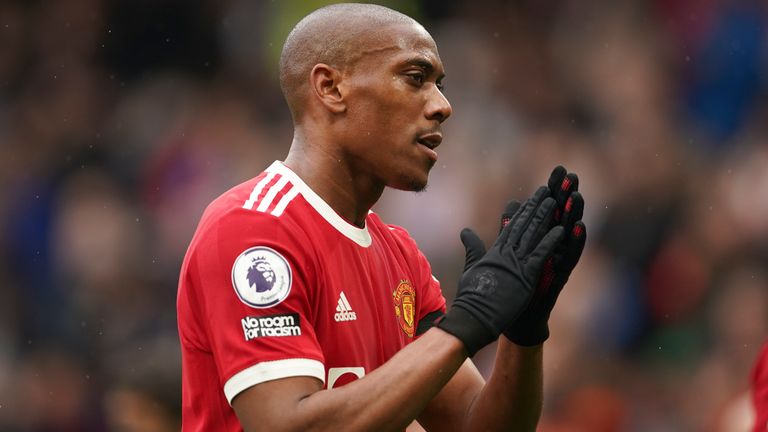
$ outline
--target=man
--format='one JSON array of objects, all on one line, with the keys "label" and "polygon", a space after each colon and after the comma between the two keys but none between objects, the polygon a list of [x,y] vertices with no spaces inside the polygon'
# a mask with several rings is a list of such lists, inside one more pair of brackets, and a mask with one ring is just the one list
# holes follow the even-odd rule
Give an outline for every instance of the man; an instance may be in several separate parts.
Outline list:
[{"label": "man", "polygon": [[[452,111],[440,88],[444,69],[431,36],[414,20],[390,9],[372,5],[342,4],[318,9],[298,23],[285,42],[280,63],[281,86],[294,119],[294,138],[287,158],[216,199],[205,212],[185,258],[179,284],[178,312],[183,364],[183,430],[403,430],[415,419],[428,431],[534,429],[541,410],[541,344],[548,336],[546,321],[557,296],[582,251],[585,233],[581,218],[583,206],[575,175],[556,168],[548,184],[522,205],[513,202],[504,214],[505,227],[489,252],[470,229],[461,233],[468,255],[453,308],[445,313],[445,300],[424,256],[403,228],[386,225],[370,209],[387,187],[415,191],[423,190],[442,139],[440,127]],[[487,384],[467,358],[502,334],[494,370]]]}]

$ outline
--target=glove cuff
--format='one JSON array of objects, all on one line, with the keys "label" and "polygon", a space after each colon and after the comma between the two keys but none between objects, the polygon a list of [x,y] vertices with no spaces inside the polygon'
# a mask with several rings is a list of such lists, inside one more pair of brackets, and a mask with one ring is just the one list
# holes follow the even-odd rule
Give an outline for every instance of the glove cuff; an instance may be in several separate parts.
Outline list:
[{"label": "glove cuff", "polygon": [[495,334],[485,326],[482,322],[478,320],[468,311],[454,304],[449,311],[437,325],[437,327],[457,337],[464,345],[470,357],[474,356],[476,352],[497,338],[498,334]]},{"label": "glove cuff", "polygon": [[549,330],[547,322],[517,322],[515,323],[504,331],[504,336],[517,345],[529,347],[539,345],[541,344],[549,338]]}]

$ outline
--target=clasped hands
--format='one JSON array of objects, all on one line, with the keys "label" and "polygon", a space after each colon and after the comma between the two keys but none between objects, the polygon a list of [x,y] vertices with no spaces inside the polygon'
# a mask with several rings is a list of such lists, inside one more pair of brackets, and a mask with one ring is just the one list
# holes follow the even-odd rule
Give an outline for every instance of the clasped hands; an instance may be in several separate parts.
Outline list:
[{"label": "clasped hands", "polygon": [[549,336],[548,320],[558,296],[579,259],[586,241],[586,228],[581,220],[585,202],[578,190],[578,177],[559,165],[553,171],[546,186],[541,187],[523,203],[511,201],[501,215],[500,235],[488,251],[481,239],[471,229],[465,228],[460,235],[466,250],[465,266],[452,307],[437,326],[459,338],[464,344],[470,356],[502,334],[518,345],[531,346],[543,343]]}]

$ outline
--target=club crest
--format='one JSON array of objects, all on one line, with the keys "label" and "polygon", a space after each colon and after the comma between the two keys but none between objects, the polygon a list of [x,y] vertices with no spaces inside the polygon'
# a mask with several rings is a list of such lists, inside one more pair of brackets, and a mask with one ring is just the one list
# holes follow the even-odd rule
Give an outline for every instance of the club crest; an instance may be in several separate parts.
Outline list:
[{"label": "club crest", "polygon": [[401,280],[397,287],[393,293],[393,299],[396,316],[401,327],[408,337],[413,337],[415,333],[415,316],[416,304],[415,306],[416,296],[415,291],[408,280]]}]

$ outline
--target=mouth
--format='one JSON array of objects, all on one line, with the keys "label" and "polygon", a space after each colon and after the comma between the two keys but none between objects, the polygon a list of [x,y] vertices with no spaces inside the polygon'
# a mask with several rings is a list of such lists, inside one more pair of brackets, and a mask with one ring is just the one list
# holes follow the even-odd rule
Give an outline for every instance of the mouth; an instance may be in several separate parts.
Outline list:
[{"label": "mouth", "polygon": [[421,136],[417,139],[417,143],[418,143],[432,150],[433,150],[441,144],[443,138],[441,133],[437,132],[432,132],[434,133],[429,133]]}]

